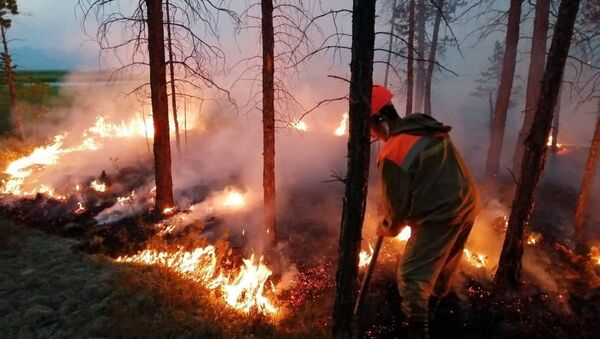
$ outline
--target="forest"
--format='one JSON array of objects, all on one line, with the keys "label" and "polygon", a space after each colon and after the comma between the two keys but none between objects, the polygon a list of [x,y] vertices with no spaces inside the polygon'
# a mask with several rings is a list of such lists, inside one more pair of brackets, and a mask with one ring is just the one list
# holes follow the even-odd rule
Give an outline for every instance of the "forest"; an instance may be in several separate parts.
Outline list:
[{"label": "forest", "polygon": [[600,181],[596,179],[600,154],[600,0],[259,0],[73,0],[51,5],[46,1],[0,0],[0,338],[598,338],[600,334],[600,209]]}]

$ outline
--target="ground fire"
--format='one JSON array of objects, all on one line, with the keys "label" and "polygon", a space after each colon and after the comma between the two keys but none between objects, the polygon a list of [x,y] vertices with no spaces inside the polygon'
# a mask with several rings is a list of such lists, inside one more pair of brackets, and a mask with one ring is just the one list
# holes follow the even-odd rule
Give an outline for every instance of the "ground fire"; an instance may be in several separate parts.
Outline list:
[{"label": "ground fire", "polygon": [[0,9],[0,338],[487,338],[600,338],[600,209],[600,183],[597,179],[600,147],[600,0],[474,1],[326,1],[264,0],[253,4],[242,1],[76,1],[75,11],[67,2],[3,0]]}]

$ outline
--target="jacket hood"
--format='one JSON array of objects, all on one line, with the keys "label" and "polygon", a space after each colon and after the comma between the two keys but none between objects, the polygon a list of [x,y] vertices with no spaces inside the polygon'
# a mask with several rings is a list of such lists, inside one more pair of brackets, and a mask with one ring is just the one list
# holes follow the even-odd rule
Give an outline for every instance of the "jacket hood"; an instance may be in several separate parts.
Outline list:
[{"label": "jacket hood", "polygon": [[420,113],[413,113],[399,120],[391,129],[391,134],[394,135],[402,133],[415,134],[420,135],[425,134],[448,133],[451,129],[451,127],[443,124],[430,116]]}]

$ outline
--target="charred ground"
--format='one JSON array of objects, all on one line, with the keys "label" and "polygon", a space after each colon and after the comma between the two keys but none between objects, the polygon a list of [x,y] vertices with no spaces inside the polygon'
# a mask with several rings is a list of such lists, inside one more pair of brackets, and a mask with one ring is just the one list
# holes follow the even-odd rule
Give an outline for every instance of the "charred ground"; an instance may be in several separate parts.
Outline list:
[{"label": "charred ground", "polygon": [[[219,246],[226,248],[232,261],[240,261],[245,239],[223,233],[221,220],[216,215],[183,227],[177,234],[160,234],[155,226],[163,218],[148,210],[110,223],[100,224],[94,219],[101,211],[114,205],[118,197],[144,183],[151,174],[142,168],[125,168],[111,175],[105,173],[89,180],[105,180],[113,189],[106,192],[84,191],[86,211],[76,215],[77,201],[48,199],[42,196],[3,203],[2,216],[22,226],[4,222],[3,233],[14,234],[4,239],[3,261],[20,265],[3,265],[5,281],[13,287],[3,287],[4,299],[11,303],[18,298],[48,295],[41,285],[14,281],[30,270],[54,270],[56,254],[44,252],[56,250],[74,260],[93,263],[112,272],[101,302],[107,305],[102,314],[89,313],[78,321],[92,327],[88,333],[96,333],[95,322],[111,323],[111,332],[103,335],[133,335],[158,320],[172,324],[156,331],[156,335],[177,337],[218,336],[326,336],[330,324],[337,239],[334,212],[328,218],[324,211],[338,211],[339,184],[319,184],[312,188],[300,184],[283,204],[280,236],[283,244],[265,254],[268,260],[275,269],[274,280],[279,280],[289,264],[294,263],[298,270],[293,287],[277,296],[290,312],[284,318],[274,322],[258,314],[248,318],[224,309],[208,297],[205,289],[183,279],[165,269],[116,264],[104,258],[133,253],[150,246],[183,246],[188,249],[206,243],[206,238],[221,239]],[[544,234],[538,246],[527,248],[526,257],[542,257],[552,265],[545,266],[548,276],[557,277],[556,289],[549,291],[540,277],[525,274],[524,288],[513,294],[496,294],[485,270],[462,273],[456,292],[444,300],[432,325],[434,337],[483,337],[506,338],[525,335],[537,338],[570,338],[595,337],[600,331],[600,292],[597,266],[571,249],[569,219],[573,212],[577,195],[572,185],[554,179],[553,175],[580,161],[578,151],[551,158],[547,165],[547,176],[539,189],[532,230]],[[402,249],[392,243],[384,247],[358,326],[363,336],[373,338],[402,337],[404,320],[396,287],[396,264]],[[61,335],[73,330],[68,314],[57,312],[63,305],[28,305],[27,309],[2,307],[6,334]],[[189,190],[195,202],[202,201],[212,189],[219,189],[226,183],[205,183]],[[60,263],[56,269],[59,275],[77,274],[77,269]],[[5,323],[18,316],[22,312],[35,323]],[[499,200],[509,204],[511,193],[508,181]],[[39,246],[38,262],[22,260]],[[85,302],[86,297],[70,306],[74,309],[92,306]],[[97,280],[94,273],[85,271],[81,279]],[[207,306],[222,309],[216,313],[207,310]],[[47,236],[30,229],[40,230],[53,235]],[[116,321],[125,316],[129,312],[125,323]],[[589,224],[597,222],[593,212]],[[132,306],[130,299],[143,301]],[[234,323],[225,329],[219,324]],[[54,236],[67,237],[66,241]]]}]

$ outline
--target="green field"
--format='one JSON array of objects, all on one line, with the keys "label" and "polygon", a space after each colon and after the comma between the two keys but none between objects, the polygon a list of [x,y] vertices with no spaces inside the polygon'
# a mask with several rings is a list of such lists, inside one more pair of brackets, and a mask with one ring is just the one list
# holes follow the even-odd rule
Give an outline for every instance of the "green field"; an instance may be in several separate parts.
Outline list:
[{"label": "green field", "polygon": [[[60,83],[68,75],[68,71],[46,70],[44,71],[16,71],[16,78],[18,86],[17,95],[19,102],[27,104],[29,111],[36,111],[37,108],[41,112],[56,102],[59,97],[59,86],[50,86],[49,83]],[[3,82],[0,86],[0,135],[3,135],[10,131],[10,110],[8,88]]]}]

